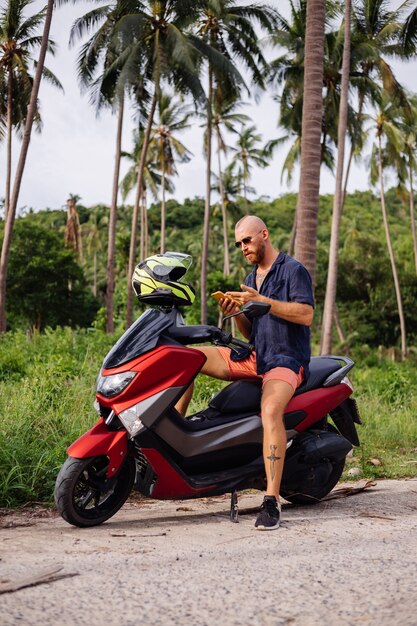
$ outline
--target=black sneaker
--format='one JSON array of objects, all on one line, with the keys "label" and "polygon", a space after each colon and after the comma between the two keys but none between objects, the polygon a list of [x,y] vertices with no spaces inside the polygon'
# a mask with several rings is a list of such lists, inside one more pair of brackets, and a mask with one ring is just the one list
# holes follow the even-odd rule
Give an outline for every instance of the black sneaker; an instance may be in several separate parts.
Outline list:
[{"label": "black sneaker", "polygon": [[278,528],[280,523],[280,506],[277,502],[275,496],[265,496],[258,515],[257,519],[255,523],[255,527],[259,530],[273,530]]}]

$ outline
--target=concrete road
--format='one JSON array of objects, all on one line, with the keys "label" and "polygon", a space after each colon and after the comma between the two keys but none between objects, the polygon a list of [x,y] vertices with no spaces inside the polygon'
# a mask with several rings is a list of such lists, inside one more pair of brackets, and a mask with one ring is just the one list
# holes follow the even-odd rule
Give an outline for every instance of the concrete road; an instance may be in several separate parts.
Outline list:
[{"label": "concrete road", "polygon": [[329,500],[312,507],[283,506],[283,523],[278,531],[258,532],[252,526],[261,497],[257,492],[240,496],[240,524],[232,524],[228,519],[229,498],[222,497],[183,502],[131,501],[117,515],[102,526],[90,529],[76,529],[54,515],[42,517],[30,511],[3,515],[0,521],[0,591],[13,582],[17,587],[25,578],[35,578],[55,566],[62,566],[60,573],[71,576],[0,595],[0,625],[5,626],[138,626],[190,625],[195,626],[285,626],[363,625],[368,626],[417,626],[417,479],[401,481],[383,481],[357,495]]}]

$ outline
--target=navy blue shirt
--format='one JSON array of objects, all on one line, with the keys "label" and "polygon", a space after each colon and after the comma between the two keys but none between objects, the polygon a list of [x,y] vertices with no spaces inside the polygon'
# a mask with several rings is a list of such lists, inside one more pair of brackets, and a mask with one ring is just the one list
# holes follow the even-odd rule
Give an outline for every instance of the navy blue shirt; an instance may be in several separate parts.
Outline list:
[{"label": "navy blue shirt", "polygon": [[[311,355],[310,342],[310,330],[307,326],[287,321],[270,313],[260,317],[252,319],[252,326],[251,341],[255,346],[257,366],[257,374],[263,374],[276,367],[286,367],[298,374],[302,365],[306,378],[308,374],[308,367]],[[294,259],[281,251],[270,269],[258,291],[262,295],[272,299],[287,302],[297,302],[314,306],[314,300],[310,275],[304,266]],[[246,277],[245,284],[250,287],[256,289],[256,266],[250,275]]]}]

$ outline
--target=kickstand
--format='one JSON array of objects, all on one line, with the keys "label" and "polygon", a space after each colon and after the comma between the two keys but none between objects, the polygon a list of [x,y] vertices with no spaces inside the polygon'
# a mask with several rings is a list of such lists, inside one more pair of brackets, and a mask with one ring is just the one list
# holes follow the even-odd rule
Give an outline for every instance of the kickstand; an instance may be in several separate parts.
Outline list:
[{"label": "kickstand", "polygon": [[234,523],[239,523],[238,514],[238,493],[236,490],[231,493],[230,519],[230,521]]}]

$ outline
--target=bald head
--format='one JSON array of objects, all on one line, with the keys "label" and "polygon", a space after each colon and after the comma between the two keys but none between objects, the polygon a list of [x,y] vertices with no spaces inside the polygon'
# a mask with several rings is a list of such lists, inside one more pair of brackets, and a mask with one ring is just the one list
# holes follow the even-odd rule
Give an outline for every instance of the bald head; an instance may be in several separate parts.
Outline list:
[{"label": "bald head", "polygon": [[269,236],[269,232],[263,220],[256,216],[248,215],[239,220],[236,224],[235,228],[236,246],[240,248],[246,260],[252,264],[258,264],[261,268],[264,264],[269,267],[278,254],[272,244]]},{"label": "bald head", "polygon": [[236,230],[242,226],[248,229],[252,229],[257,231],[267,229],[265,224],[258,216],[247,215],[242,218],[236,223],[235,228]]}]

